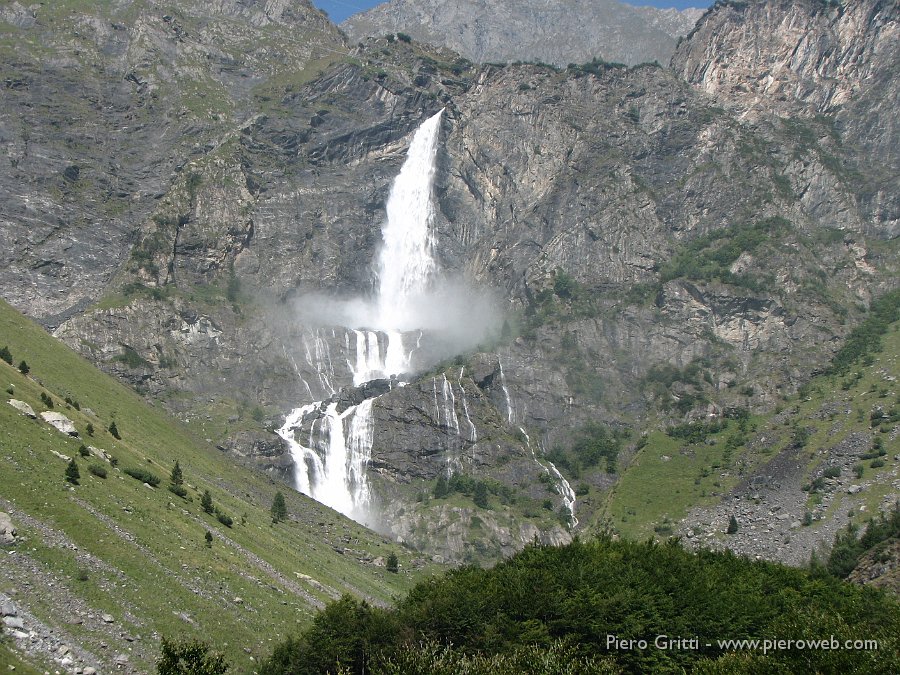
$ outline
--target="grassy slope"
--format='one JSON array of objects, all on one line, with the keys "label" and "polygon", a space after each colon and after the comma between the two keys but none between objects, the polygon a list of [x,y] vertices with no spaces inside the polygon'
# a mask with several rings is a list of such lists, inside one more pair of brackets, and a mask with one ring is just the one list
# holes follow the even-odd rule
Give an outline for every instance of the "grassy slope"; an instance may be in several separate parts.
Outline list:
[{"label": "grassy slope", "polygon": [[[92,611],[111,613],[123,630],[143,636],[140,648],[93,634],[82,626],[65,626],[65,631],[97,655],[101,639],[111,643],[108,651],[133,649],[132,663],[149,668],[156,657],[158,635],[194,635],[223,646],[241,670],[250,667],[250,657],[269,653],[268,638],[279,639],[288,627],[308,622],[314,607],[297,589],[321,602],[346,591],[385,602],[402,591],[427,572],[388,574],[384,569],[359,562],[356,554],[335,552],[333,546],[385,557],[392,548],[387,541],[297,493],[285,495],[293,521],[272,527],[268,513],[277,485],[265,477],[239,466],[129,390],[95,368],[0,301],[0,346],[8,344],[17,365],[24,358],[32,369],[29,378],[0,361],[0,387],[13,386],[15,398],[26,401],[39,413],[45,409],[39,394],[49,391],[57,409],[73,420],[85,443],[101,448],[119,460],[118,469],[106,465],[110,475],[104,480],[90,474],[87,465],[101,460],[79,460],[82,484],[72,489],[62,480],[66,462],[52,454],[77,455],[81,440],[67,438],[44,423],[21,416],[4,401],[0,411],[0,511],[11,507],[23,542],[16,548]],[[199,508],[199,493],[209,488],[217,505],[236,520],[232,529],[226,528]],[[190,490],[186,501],[165,490],[170,466],[179,459]],[[128,467],[144,468],[164,478],[160,489],[152,490],[121,472]],[[37,602],[27,608],[48,626],[61,624],[59,608]],[[123,439],[117,441],[105,430],[113,419]],[[411,569],[408,553],[397,549],[402,569]],[[203,536],[208,529],[217,535],[212,548],[206,548]],[[9,592],[14,580],[0,576],[0,592]],[[78,400],[81,412],[64,404],[65,395]],[[94,424],[94,438],[87,437],[87,423]],[[175,608],[189,616],[191,623],[174,613]],[[22,511],[38,522],[23,522]],[[87,580],[78,580],[80,570],[87,571]]]},{"label": "grassy slope", "polygon": [[[804,448],[810,478],[828,456],[828,450],[852,433],[871,433],[869,414],[876,405],[887,409],[898,404],[897,382],[900,377],[900,324],[894,323],[883,339],[883,351],[874,355],[871,365],[859,364],[846,376],[817,375],[800,394],[784,401],[784,411],[750,419],[756,430],[749,438],[763,432],[779,440],[769,449],[747,444],[733,452],[730,460],[725,457],[725,441],[737,426],[733,423],[725,430],[710,436],[707,441],[693,445],[659,432],[650,433],[647,443],[635,457],[607,498],[602,514],[614,529],[624,535],[639,539],[654,535],[654,527],[665,535],[665,526],[683,518],[691,507],[718,502],[753,468],[773,457],[776,451],[790,443],[796,424],[812,430]],[[893,457],[900,449],[893,425],[882,425],[886,466],[872,469],[870,460],[859,460],[865,470],[861,481],[845,474],[843,478],[851,484],[877,480],[862,493],[869,513],[875,513],[893,489],[888,477]],[[852,407],[853,414],[839,416],[844,422],[836,433],[832,433],[836,416],[819,412],[829,401]],[[840,490],[829,508],[833,511],[847,495]],[[817,496],[812,495],[809,502],[811,507]],[[858,381],[854,373],[862,373]]]}]

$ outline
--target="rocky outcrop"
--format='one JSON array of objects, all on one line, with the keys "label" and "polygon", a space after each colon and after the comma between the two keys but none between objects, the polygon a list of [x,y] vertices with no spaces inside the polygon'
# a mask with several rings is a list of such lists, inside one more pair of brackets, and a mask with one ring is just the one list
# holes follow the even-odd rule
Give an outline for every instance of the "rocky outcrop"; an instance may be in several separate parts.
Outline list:
[{"label": "rocky outcrop", "polygon": [[476,62],[538,61],[562,66],[599,59],[632,65],[645,62],[667,63],[678,38],[689,32],[703,12],[699,9],[676,10],[634,6],[611,0],[598,0],[588,3],[559,0],[552,2],[533,0],[510,2],[502,0],[467,0],[451,3],[435,1],[393,0],[347,18],[340,26],[352,38],[358,40],[395,33],[403,33],[421,41],[451,49]]},{"label": "rocky outcrop", "polygon": [[78,432],[71,420],[63,414],[54,412],[47,411],[41,413],[41,417],[58,431],[66,435],[76,437],[78,436]]},{"label": "rocky outcrop", "polygon": [[32,407],[25,402],[14,399],[9,399],[8,403],[23,415],[32,419],[36,419],[37,416]]}]

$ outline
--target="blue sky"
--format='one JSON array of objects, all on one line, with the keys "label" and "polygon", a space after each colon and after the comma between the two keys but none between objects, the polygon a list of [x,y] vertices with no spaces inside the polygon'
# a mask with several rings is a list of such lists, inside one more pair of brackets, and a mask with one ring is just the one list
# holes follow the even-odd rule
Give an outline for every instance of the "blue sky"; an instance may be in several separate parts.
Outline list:
[{"label": "blue sky", "polygon": [[[312,0],[316,6],[326,11],[335,23],[339,23],[352,14],[368,9],[380,3],[383,0]],[[628,4],[645,6],[668,7],[675,7],[681,9],[688,7],[706,7],[713,3],[709,0],[631,0]]]}]

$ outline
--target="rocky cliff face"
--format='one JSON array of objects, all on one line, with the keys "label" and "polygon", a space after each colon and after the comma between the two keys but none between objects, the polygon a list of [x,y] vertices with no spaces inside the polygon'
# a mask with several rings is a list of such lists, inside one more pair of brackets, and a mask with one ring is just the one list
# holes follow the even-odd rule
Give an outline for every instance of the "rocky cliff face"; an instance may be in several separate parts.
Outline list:
[{"label": "rocky cliff face", "polygon": [[355,40],[401,32],[421,41],[451,49],[476,62],[538,61],[564,66],[570,63],[583,63],[595,58],[632,65],[645,62],[667,63],[678,39],[689,31],[702,13],[700,9],[677,10],[636,7],[611,0],[602,0],[586,3],[563,0],[552,2],[529,0],[525,2],[505,2],[501,0],[467,0],[460,2],[393,0],[349,18],[340,27]]},{"label": "rocky cliff face", "polygon": [[[812,4],[784,5],[774,1],[745,9],[717,5],[677,51],[674,68],[476,66],[454,54],[395,39],[372,40],[311,78],[307,52],[297,53],[295,67],[280,71],[263,36],[310,26],[311,42],[341,51],[338,34],[301,3],[285,3],[272,19],[243,3],[194,26],[189,50],[184,33],[151,42],[191,56],[208,85],[201,96],[172,74],[195,71],[146,55],[166,115],[142,117],[134,127],[113,107],[100,149],[83,140],[91,127],[81,118],[16,127],[17,106],[52,105],[51,90],[13,87],[3,129],[14,148],[38,141],[66,159],[45,164],[46,152],[9,157],[15,178],[2,184],[22,207],[0,229],[10,244],[2,291],[13,303],[52,324],[67,343],[175,411],[223,447],[289,479],[291,463],[272,432],[292,407],[333,396],[366,396],[352,387],[348,333],[306,312],[312,292],[324,303],[370,293],[388,189],[418,124],[444,107],[436,184],[435,251],[441,269],[497,292],[506,323],[490,340],[459,355],[453,368],[436,357],[416,363],[407,385],[376,401],[371,477],[394,535],[436,554],[459,560],[502,553],[538,534],[550,542],[565,538],[559,479],[550,475],[547,453],[572,447],[575,429],[599,419],[618,429],[714,416],[731,406],[766,409],[822,368],[871,297],[896,284],[896,171],[869,190],[877,165],[864,161],[866,148],[896,148],[889,113],[876,94],[891,68],[880,59],[892,45],[863,46],[891,32],[892,5],[865,1],[836,13]],[[813,29],[852,14],[881,17],[857,39],[852,80],[821,96],[821,82],[804,74],[813,92],[782,102],[771,92],[742,99],[737,79],[728,94],[709,91],[703,73],[722,72],[717,49],[734,49],[743,68],[777,58],[739,36],[785,24]],[[448,501],[429,498],[436,475],[457,457],[463,473],[487,477],[508,502],[480,512],[460,494]],[[78,172],[53,174],[50,165],[96,167],[124,157],[129,147],[137,187],[117,200],[102,197]],[[462,420],[464,392],[478,443],[434,414],[436,376],[455,382],[454,413]],[[582,473],[581,524],[617,476],[605,467]],[[116,60],[95,52],[111,75],[96,76],[97,97],[123,88]],[[236,78],[226,77],[221,54],[202,35],[234,38]],[[19,40],[51,30],[49,24],[15,19]],[[820,107],[852,85],[854,108]],[[109,243],[101,264],[82,260],[82,250],[98,251],[98,238]],[[161,138],[142,161],[138,149],[146,134]],[[123,24],[123,46],[140,34],[139,23]],[[91,68],[80,64],[58,72],[74,81]],[[173,14],[145,20],[172,32]],[[858,119],[872,119],[866,145],[860,140]],[[52,229],[21,226],[57,214]],[[477,552],[460,544],[466,531],[481,543]],[[45,87],[33,64],[17,66]],[[285,38],[280,49],[311,44]],[[736,34],[730,27],[736,16],[747,23]],[[102,290],[103,302],[84,308]],[[55,179],[61,192],[42,189]],[[102,215],[118,203],[115,218]]]},{"label": "rocky cliff face", "polygon": [[747,2],[724,3],[705,14],[687,40],[680,44],[672,60],[672,67],[688,81],[747,118],[774,114],[784,117],[825,118],[843,144],[856,147],[848,159],[852,167],[866,178],[858,182],[858,192],[870,217],[881,222],[886,236],[896,237],[900,212],[894,183],[900,164],[896,139],[898,135],[896,110],[900,99],[896,70],[900,57],[900,8],[897,3],[854,0],[842,3],[806,0],[799,2]]}]

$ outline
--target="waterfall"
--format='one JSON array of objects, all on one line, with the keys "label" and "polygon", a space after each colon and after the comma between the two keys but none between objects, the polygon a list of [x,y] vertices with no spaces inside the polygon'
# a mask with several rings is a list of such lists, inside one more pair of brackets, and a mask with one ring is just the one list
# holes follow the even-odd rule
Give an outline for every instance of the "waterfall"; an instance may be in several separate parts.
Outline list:
[{"label": "waterfall", "polygon": [[[321,390],[331,398],[306,404],[291,411],[278,433],[288,444],[295,466],[295,485],[298,490],[364,524],[370,517],[371,497],[366,475],[374,438],[373,409],[375,398],[369,398],[339,414],[334,363],[345,363],[356,387],[377,379],[400,377],[410,369],[412,353],[419,347],[422,336],[421,329],[409,349],[404,333],[417,329],[423,296],[432,281],[437,268],[433,255],[435,239],[432,229],[434,214],[432,196],[442,110],[424,122],[414,134],[404,163],[393,183],[386,205],[387,218],[382,227],[383,243],[377,259],[377,292],[369,326],[346,326],[344,336],[344,355],[333,359],[329,343],[318,330],[303,336],[302,345],[307,364],[317,373]],[[452,387],[445,377],[441,387],[444,404],[442,410],[445,423],[459,434],[459,424]],[[309,384],[301,378],[306,389],[311,394]],[[437,385],[435,381],[435,401],[437,405]]]},{"label": "waterfall", "polygon": [[500,377],[502,391],[503,391],[505,398],[507,410],[507,424],[511,426],[515,421],[514,411],[509,392],[506,385],[505,378],[501,361],[498,355],[498,362]]},{"label": "waterfall", "polygon": [[436,166],[436,155],[442,111],[423,123],[413,138],[406,161],[394,182],[386,204],[387,220],[382,231],[383,243],[378,262],[377,328],[389,330],[413,330],[419,328],[416,319],[422,294],[427,289],[436,269],[436,264],[432,256],[435,240],[432,230],[434,214],[432,190]]},{"label": "waterfall", "polygon": [[576,496],[574,491],[569,483],[557,468],[553,462],[545,459],[546,464],[538,459],[529,436],[523,427],[519,427],[520,432],[525,436],[527,446],[531,452],[533,459],[542,469],[548,475],[552,475],[557,481],[557,491],[569,513],[570,527],[575,528],[578,524],[578,520],[575,516]]}]

